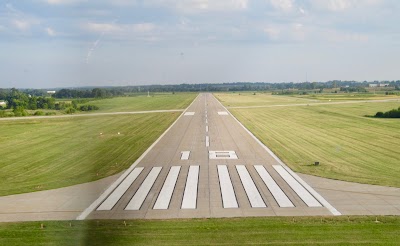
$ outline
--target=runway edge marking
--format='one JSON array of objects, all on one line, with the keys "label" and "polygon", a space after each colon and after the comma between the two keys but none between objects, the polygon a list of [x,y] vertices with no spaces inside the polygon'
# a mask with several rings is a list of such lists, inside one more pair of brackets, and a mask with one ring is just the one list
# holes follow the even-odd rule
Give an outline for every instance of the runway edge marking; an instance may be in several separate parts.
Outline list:
[{"label": "runway edge marking", "polygon": [[325,207],[334,215],[337,216],[343,215],[335,208],[324,198],[309,185],[294,172],[285,164],[265,145],[250,131],[224,106],[213,94],[211,94],[214,98],[233,118],[247,133],[269,153],[288,173],[294,178],[307,190]]},{"label": "runway edge marking", "polygon": [[88,207],[75,219],[78,220],[83,220],[99,206],[102,202],[102,201],[108,197],[129,174],[137,165],[152,149],[167,133],[193,104],[197,99],[200,95],[199,93],[197,96],[192,102],[181,114],[165,132],[146,150],[128,169],[113,183]]}]

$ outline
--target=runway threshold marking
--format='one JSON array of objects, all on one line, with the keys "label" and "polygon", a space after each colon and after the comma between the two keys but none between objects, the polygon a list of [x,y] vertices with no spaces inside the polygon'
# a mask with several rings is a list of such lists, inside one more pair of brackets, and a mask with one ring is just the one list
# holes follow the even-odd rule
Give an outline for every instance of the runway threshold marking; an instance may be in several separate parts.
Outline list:
[{"label": "runway threshold marking", "polygon": [[291,201],[277,184],[267,171],[264,166],[260,165],[254,165],[254,167],[261,178],[275,199],[279,206],[285,208],[294,207],[293,203]]},{"label": "runway threshold marking", "polygon": [[197,193],[198,187],[199,171],[199,167],[200,166],[196,165],[195,166],[191,166],[189,167],[189,171],[187,177],[184,193],[181,208],[184,209],[196,209],[197,203]]},{"label": "runway threshold marking", "polygon": [[273,167],[278,173],[286,182],[295,192],[304,202],[307,206],[312,207],[322,207],[322,206],[305,188],[295,179],[280,165],[273,165]]},{"label": "runway threshold marking", "polygon": [[148,175],[140,187],[130,201],[126,207],[125,210],[139,210],[147,196],[154,183],[158,176],[162,168],[163,167],[153,167]]},{"label": "runway threshold marking", "polygon": [[236,165],[236,169],[238,173],[246,193],[252,207],[255,208],[263,208],[267,207],[262,198],[248,171],[246,167],[243,165]]},{"label": "runway threshold marking", "polygon": [[140,167],[133,169],[133,170],[119,185],[103,202],[103,203],[96,209],[100,211],[107,210],[111,210],[136,179],[143,170],[145,168],[141,167]]},{"label": "runway threshold marking", "polygon": [[181,167],[182,166],[172,166],[165,181],[153,208],[154,209],[168,209],[170,202],[178,177]]},{"label": "runway threshold marking", "polygon": [[238,205],[233,187],[229,173],[226,165],[217,165],[217,168],[220,186],[222,198],[223,206],[225,208],[238,208]]}]

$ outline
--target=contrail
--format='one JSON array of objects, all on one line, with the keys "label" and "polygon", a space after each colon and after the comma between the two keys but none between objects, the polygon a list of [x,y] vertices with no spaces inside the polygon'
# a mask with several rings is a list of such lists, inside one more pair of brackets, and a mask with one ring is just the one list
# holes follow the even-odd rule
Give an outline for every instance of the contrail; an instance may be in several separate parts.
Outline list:
[{"label": "contrail", "polygon": [[[89,62],[89,60],[92,54],[95,50],[99,44],[104,35],[105,35],[106,31],[103,31],[98,38],[93,44],[91,48],[88,51],[86,58],[86,64],[90,63]],[[111,24],[115,24],[118,20],[119,19],[115,19],[115,20],[111,22]]]}]

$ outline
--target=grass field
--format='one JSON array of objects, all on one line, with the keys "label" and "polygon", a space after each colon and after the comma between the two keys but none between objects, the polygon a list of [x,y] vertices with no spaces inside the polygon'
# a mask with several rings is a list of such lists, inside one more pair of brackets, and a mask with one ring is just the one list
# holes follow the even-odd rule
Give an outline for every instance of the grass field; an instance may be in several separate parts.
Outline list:
[{"label": "grass field", "polygon": [[159,137],[180,114],[180,112],[173,113],[157,113],[134,115],[104,116],[43,119],[27,119],[15,121],[0,121],[0,141],[2,145],[0,149],[0,196],[62,187],[92,181],[118,173],[127,168]]},{"label": "grass field", "polygon": [[167,94],[158,94],[154,94],[149,97],[146,95],[142,95],[131,97],[117,97],[108,99],[94,100],[87,103],[86,104],[94,105],[99,107],[100,110],[90,111],[94,113],[105,112],[123,112],[132,111],[155,110],[184,109],[192,102],[197,95],[196,93],[179,93],[173,94],[171,93]]},{"label": "grass field", "polygon": [[[360,103],[341,105],[317,105],[303,106],[236,109],[229,109],[235,116],[266,145],[270,148],[286,163],[297,172],[335,179],[372,184],[400,187],[400,121],[396,119],[384,119],[368,118],[363,115],[373,115],[378,111],[387,111],[394,108],[398,108],[400,102],[371,103]],[[225,97],[225,105],[235,100],[238,96]],[[316,161],[320,161],[319,167],[312,164]]]},{"label": "grass field", "polygon": [[253,92],[237,92],[235,93],[217,93],[213,94],[226,106],[231,107],[264,106],[280,105],[299,104],[311,104],[321,102],[339,102],[346,101],[369,100],[383,100],[388,99],[393,100],[398,99],[400,103],[400,96],[393,95],[375,94],[359,94],[345,93],[339,94],[331,93],[321,94],[299,95],[284,96],[280,95],[272,95],[269,93],[256,92],[255,96]]},{"label": "grass field", "polygon": [[70,222],[65,221],[42,222],[45,228],[41,229],[41,222],[5,223],[0,223],[0,245],[132,245],[252,245],[256,244],[269,245],[353,245],[357,244],[368,245],[398,245],[400,238],[400,217],[388,217],[377,217],[379,222],[375,222],[376,217],[328,217],[322,218],[300,217],[292,218],[284,217],[262,218],[206,219],[173,220],[161,221],[145,221],[139,220],[125,221],[74,221]]}]

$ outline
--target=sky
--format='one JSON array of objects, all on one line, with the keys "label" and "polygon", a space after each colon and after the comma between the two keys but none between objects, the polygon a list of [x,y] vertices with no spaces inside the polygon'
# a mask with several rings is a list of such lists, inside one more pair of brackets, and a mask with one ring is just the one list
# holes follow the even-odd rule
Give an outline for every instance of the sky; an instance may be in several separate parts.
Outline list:
[{"label": "sky", "polygon": [[246,82],[291,82],[345,80],[367,81],[400,79],[400,1],[396,0],[108,0],[1,0],[0,5],[0,88],[39,88],[97,86],[114,86],[160,84]]}]

